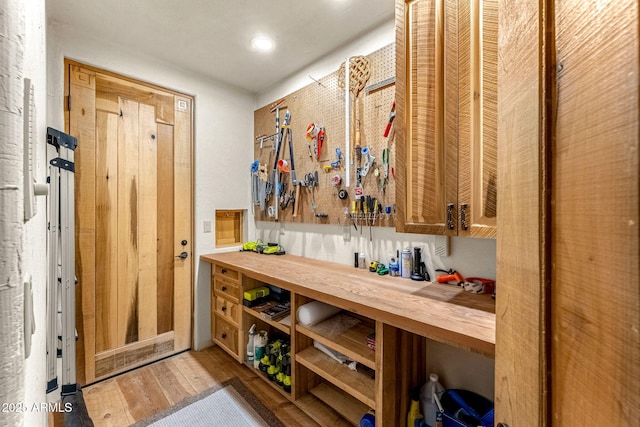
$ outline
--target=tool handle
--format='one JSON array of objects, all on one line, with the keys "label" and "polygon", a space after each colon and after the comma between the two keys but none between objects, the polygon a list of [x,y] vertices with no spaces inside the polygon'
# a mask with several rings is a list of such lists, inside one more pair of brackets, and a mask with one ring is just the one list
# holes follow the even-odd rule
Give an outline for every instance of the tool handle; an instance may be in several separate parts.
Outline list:
[{"label": "tool handle", "polygon": [[383,135],[385,138],[389,136],[390,130],[391,130],[392,122],[388,122],[387,124]]},{"label": "tool handle", "polygon": [[300,202],[300,189],[301,185],[297,184],[299,185],[296,185],[295,199],[294,204],[294,211],[292,215],[292,217],[297,217],[298,213],[298,209]]}]

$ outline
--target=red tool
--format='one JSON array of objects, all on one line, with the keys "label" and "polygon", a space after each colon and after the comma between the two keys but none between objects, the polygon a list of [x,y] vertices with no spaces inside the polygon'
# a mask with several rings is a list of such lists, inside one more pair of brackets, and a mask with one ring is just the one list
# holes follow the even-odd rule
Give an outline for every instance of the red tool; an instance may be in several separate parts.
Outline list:
[{"label": "red tool", "polygon": [[438,283],[448,283],[454,280],[458,286],[464,285],[464,280],[462,276],[456,271],[452,269],[447,270],[437,269],[436,268],[436,272],[441,272],[445,273],[436,277]]},{"label": "red tool", "polygon": [[321,152],[325,137],[326,134],[324,126],[320,126],[317,137],[317,143],[316,158],[320,160],[321,154]]},{"label": "red tool", "polygon": [[391,129],[392,123],[395,118],[395,112],[396,104],[394,100],[393,102],[388,122],[383,135],[385,138],[389,136],[389,133]]}]

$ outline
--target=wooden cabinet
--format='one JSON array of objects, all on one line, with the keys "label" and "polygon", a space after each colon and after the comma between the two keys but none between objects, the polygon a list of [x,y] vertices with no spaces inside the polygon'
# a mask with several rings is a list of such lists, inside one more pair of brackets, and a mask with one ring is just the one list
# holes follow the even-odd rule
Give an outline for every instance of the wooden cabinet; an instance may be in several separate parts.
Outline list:
[{"label": "wooden cabinet", "polygon": [[[426,342],[430,339],[461,349],[493,356],[495,341],[495,304],[489,295],[473,295],[454,286],[450,287],[428,282],[413,282],[407,287],[408,280],[374,274],[348,266],[288,255],[273,257],[246,252],[202,255],[201,259],[212,264],[212,340],[243,364],[250,326],[255,323],[258,330],[266,330],[271,338],[280,338],[290,342],[291,370],[291,391],[287,392],[273,382],[268,382],[322,426],[358,425],[360,417],[372,408],[376,414],[376,426],[405,426],[410,390],[426,381]],[[290,292],[291,316],[278,321],[264,319],[255,309],[242,305],[242,291],[271,284]],[[339,319],[332,318],[313,326],[299,324],[297,317],[297,308],[312,301],[320,301],[340,308]],[[343,355],[355,363],[355,371],[338,362],[318,348],[318,344]],[[375,333],[375,349],[369,348],[367,337]]]},{"label": "wooden cabinet", "polygon": [[397,183],[396,192],[398,215],[397,230],[402,232],[487,237],[495,237],[497,188],[497,0],[412,0],[396,0],[396,92],[397,108],[396,127]]},{"label": "wooden cabinet", "polygon": [[495,420],[511,426],[583,426],[588,425],[637,426],[640,419],[640,245],[639,100],[639,7],[637,1],[599,3],[574,0],[500,2],[499,131],[500,232],[497,241],[497,280],[498,284],[495,369]]},{"label": "wooden cabinet", "polygon": [[239,341],[243,335],[241,327],[241,304],[242,296],[241,283],[242,275],[237,271],[225,268],[216,265],[212,267],[212,292],[211,296],[212,318],[211,330],[212,332],[212,340],[223,348],[239,361],[243,360],[244,353],[241,349]]}]

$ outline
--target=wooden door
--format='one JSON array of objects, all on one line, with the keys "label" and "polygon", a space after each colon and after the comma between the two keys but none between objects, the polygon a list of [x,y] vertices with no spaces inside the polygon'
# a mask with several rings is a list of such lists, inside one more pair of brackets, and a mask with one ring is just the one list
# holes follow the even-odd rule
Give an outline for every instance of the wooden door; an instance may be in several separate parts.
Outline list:
[{"label": "wooden door", "polygon": [[[439,234],[455,234],[455,207],[457,196],[457,103],[445,101],[458,98],[457,55],[457,2],[446,0],[417,0],[413,1],[397,0],[396,5],[396,60],[397,86],[396,90],[397,112],[396,125],[397,185],[396,199],[398,212],[397,230],[401,232]],[[447,208],[448,204],[453,204],[451,211],[452,229],[448,225]]]},{"label": "wooden door", "polygon": [[458,236],[496,237],[497,200],[497,103],[498,89],[497,85],[498,21],[498,0],[467,0],[458,3],[459,12],[459,99],[458,204],[457,208],[458,220]]},{"label": "wooden door", "polygon": [[551,323],[551,395],[552,425],[557,426],[607,425],[622,427],[640,426],[640,166],[638,150],[640,135],[640,96],[639,85],[640,61],[639,6],[637,0],[598,3],[573,0],[556,2],[555,19],[557,74],[557,103],[551,179],[552,205],[551,244],[552,248]]},{"label": "wooden door", "polygon": [[192,302],[192,98],[173,92],[140,83],[66,60],[67,106],[66,116],[68,132],[78,138],[76,157],[76,267],[79,284],[77,323],[80,337],[78,348],[78,377],[80,383],[88,383],[189,348],[191,344]]}]

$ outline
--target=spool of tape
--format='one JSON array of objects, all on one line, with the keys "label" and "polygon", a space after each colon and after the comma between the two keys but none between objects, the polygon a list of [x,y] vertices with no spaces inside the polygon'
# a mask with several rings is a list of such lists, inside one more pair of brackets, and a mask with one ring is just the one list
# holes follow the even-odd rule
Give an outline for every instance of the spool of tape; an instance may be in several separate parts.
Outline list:
[{"label": "spool of tape", "polygon": [[338,194],[339,199],[343,200],[347,198],[348,196],[348,194],[346,190],[343,189],[339,191]]},{"label": "spool of tape", "polygon": [[342,181],[342,177],[341,179],[340,175],[334,175],[332,181],[332,185],[335,186],[339,185]]},{"label": "spool of tape", "polygon": [[278,166],[281,172],[289,172],[288,163],[286,160],[282,159],[278,160]]}]

